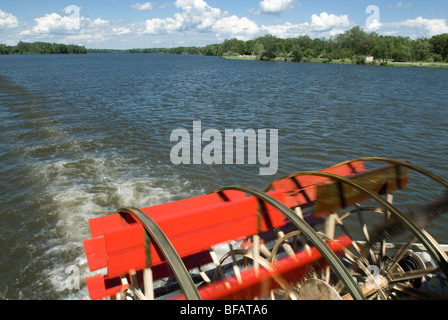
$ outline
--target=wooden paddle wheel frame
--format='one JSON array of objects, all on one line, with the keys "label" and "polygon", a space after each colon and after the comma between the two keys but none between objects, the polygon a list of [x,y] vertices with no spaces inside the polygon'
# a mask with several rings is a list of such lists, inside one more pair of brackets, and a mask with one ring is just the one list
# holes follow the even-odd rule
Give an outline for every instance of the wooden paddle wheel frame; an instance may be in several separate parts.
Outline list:
[{"label": "wooden paddle wheel frame", "polygon": [[[392,203],[392,193],[407,187],[411,170],[415,171],[448,188],[447,182],[425,170],[405,162],[381,158],[361,158],[348,161],[323,170],[302,172],[284,177],[273,182],[262,191],[240,186],[225,187],[201,196],[145,208],[121,208],[113,214],[89,220],[91,238],[83,241],[90,271],[102,270],[104,272],[87,278],[86,282],[91,299],[157,299],[220,300],[279,299],[352,299],[435,298],[433,294],[421,289],[423,283],[435,278],[439,280],[438,297],[444,297],[448,268],[447,248],[438,244],[425,230],[420,221],[399,211]],[[373,212],[381,217],[374,233],[370,233],[364,218],[366,212]],[[352,227],[344,221],[354,216],[359,217],[362,240],[352,237]],[[441,201],[422,208],[438,214],[445,210],[448,199],[444,196]],[[387,242],[392,234],[410,233],[410,239],[399,244]],[[366,169],[366,163],[381,162],[386,164],[372,169]],[[361,207],[361,202],[374,202],[374,207]],[[417,247],[422,253],[414,253]]]}]

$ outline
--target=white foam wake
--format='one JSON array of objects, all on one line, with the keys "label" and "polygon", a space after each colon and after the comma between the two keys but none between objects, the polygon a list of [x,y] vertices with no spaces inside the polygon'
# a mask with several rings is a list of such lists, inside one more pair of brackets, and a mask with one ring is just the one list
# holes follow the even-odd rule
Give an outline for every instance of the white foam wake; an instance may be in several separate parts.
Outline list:
[{"label": "white foam wake", "polygon": [[89,299],[85,284],[85,277],[93,274],[88,269],[83,246],[83,240],[91,237],[88,222],[92,218],[111,214],[118,208],[129,206],[143,208],[199,194],[202,190],[196,192],[189,187],[189,182],[177,177],[165,176],[163,171],[159,168],[142,167],[135,159],[129,159],[121,157],[91,156],[77,159],[48,161],[34,166],[34,172],[35,178],[42,180],[42,184],[46,186],[42,191],[43,197],[42,204],[47,210],[46,214],[54,216],[57,221],[52,230],[42,230],[48,237],[45,242],[44,257],[47,266],[41,271],[40,282],[45,283],[62,299]]}]

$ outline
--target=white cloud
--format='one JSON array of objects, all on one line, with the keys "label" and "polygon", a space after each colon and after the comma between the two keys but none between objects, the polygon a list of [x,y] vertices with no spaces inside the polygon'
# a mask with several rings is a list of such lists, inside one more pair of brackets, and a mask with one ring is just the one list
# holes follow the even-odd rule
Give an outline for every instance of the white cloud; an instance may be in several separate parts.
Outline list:
[{"label": "white cloud", "polygon": [[203,0],[178,0],[175,2],[175,6],[184,11],[182,14],[176,14],[176,18],[183,23],[186,29],[192,29],[196,28],[199,30],[206,30],[213,26],[216,21],[223,15],[220,9],[211,7]]},{"label": "white cloud", "polygon": [[311,18],[311,23],[308,22],[296,24],[286,23],[281,25],[267,26],[262,25],[262,30],[267,32],[277,37],[286,38],[296,37],[302,35],[307,35],[313,37],[331,37],[342,33],[346,31],[350,25],[350,22],[347,15],[339,15],[339,16],[323,12],[319,15],[313,14]]},{"label": "white cloud", "polygon": [[63,33],[68,31],[75,30],[77,22],[73,18],[66,16],[62,16],[56,13],[50,13],[52,14],[47,14],[34,20],[38,23],[32,30],[33,33]]},{"label": "white cloud", "polygon": [[375,19],[374,19],[368,24],[366,24],[365,31],[370,32],[379,30],[383,25],[382,23]]},{"label": "white cloud", "polygon": [[12,29],[18,27],[19,23],[18,19],[13,14],[5,12],[0,9],[0,30],[7,29]]},{"label": "white cloud", "polygon": [[311,18],[312,22],[311,24],[311,28],[317,31],[321,31],[328,30],[336,28],[342,28],[349,27],[350,23],[347,15],[340,15],[338,16],[333,14],[329,14],[323,11],[319,16],[314,13]]},{"label": "white cloud", "polygon": [[100,18],[93,20],[81,16],[80,13],[81,8],[73,5],[65,8],[62,11],[67,14],[63,16],[57,13],[50,13],[34,19],[37,24],[31,29],[25,30],[20,33],[20,35],[56,34],[62,34],[60,35],[78,33],[83,29],[85,31],[94,28],[100,28],[106,26],[109,22]]},{"label": "white cloud", "polygon": [[177,19],[167,18],[163,19],[157,18],[152,18],[154,19],[150,19],[145,22],[145,30],[141,33],[148,34],[158,34],[171,33],[180,30],[182,26],[182,22]]},{"label": "white cloud", "polygon": [[217,20],[214,26],[213,25],[213,29],[217,34],[217,36],[227,36],[233,38],[237,38],[243,40],[249,40],[253,35],[257,34],[260,30],[257,24],[246,17],[240,18],[234,15],[233,16],[227,17]]},{"label": "white cloud", "polygon": [[93,20],[88,18],[81,17],[81,28],[75,32],[70,33],[63,35],[53,34],[60,42],[69,44],[70,43],[88,45],[92,44],[96,46],[100,43],[113,39],[114,46],[116,46],[120,37],[133,34],[135,31],[135,26],[133,25],[124,26],[117,23],[113,23],[109,21],[98,18]]},{"label": "white cloud", "polygon": [[210,7],[204,0],[177,0],[174,5],[183,11],[180,13],[175,13],[174,18],[154,18],[146,21],[146,29],[144,33],[152,34],[169,33],[180,31],[192,30],[196,29],[200,31],[205,31],[206,29],[211,27],[222,14],[220,9]]},{"label": "white cloud", "polygon": [[294,1],[295,0],[262,0],[259,5],[260,7],[260,11],[258,12],[269,14],[278,14],[284,11],[289,8],[291,8]]},{"label": "white cloud", "polygon": [[277,37],[283,38],[287,38],[297,36],[303,33],[303,24],[292,24],[288,22],[284,23],[286,24],[269,26],[262,25],[262,30],[268,33]]},{"label": "white cloud", "polygon": [[92,19],[81,16],[79,11],[68,11],[66,7],[63,11],[70,15],[62,16],[57,13],[50,13],[34,19],[36,23],[34,27],[23,30],[19,33],[21,39],[27,41],[52,41],[60,43],[73,44],[96,44],[107,40],[111,38],[131,33],[132,31],[130,27],[113,24],[109,21],[100,18]]},{"label": "white cloud", "polygon": [[98,18],[94,20],[88,18],[82,17],[62,16],[56,13],[50,13],[38,18],[35,18],[36,24],[32,29],[23,31],[21,34],[23,35],[38,34],[62,34],[85,33],[101,29],[109,25],[109,21]]},{"label": "white cloud", "polygon": [[228,16],[218,8],[214,8],[210,6],[203,0],[177,0],[174,5],[182,11],[175,13],[174,17],[162,18],[156,18],[150,19],[145,22],[145,29],[142,33],[151,34],[162,34],[188,31],[207,32],[216,32],[218,37],[223,37],[227,36],[236,37],[243,39],[248,38],[259,31],[257,24],[245,17]]},{"label": "white cloud", "polygon": [[432,36],[444,33],[448,33],[448,27],[446,19],[428,19],[420,17],[415,18],[417,19],[409,19],[405,21],[394,23],[388,24],[394,27],[405,28],[414,31],[417,36],[423,36],[432,37]]},{"label": "white cloud", "polygon": [[131,8],[136,10],[143,11],[149,11],[154,9],[153,4],[151,2],[147,2],[142,4],[141,3],[137,3],[131,6]]}]

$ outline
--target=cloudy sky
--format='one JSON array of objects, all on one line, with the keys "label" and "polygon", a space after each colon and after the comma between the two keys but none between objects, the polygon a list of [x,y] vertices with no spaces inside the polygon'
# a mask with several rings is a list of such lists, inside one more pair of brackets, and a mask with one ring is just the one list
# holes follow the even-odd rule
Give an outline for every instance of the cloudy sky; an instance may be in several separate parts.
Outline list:
[{"label": "cloudy sky", "polygon": [[357,25],[368,31],[374,31],[380,34],[407,36],[412,38],[427,37],[448,32],[448,0],[410,0],[406,1],[388,0],[323,0],[128,0],[0,0],[0,43],[15,45],[19,41],[33,42],[40,41],[84,45],[88,48],[112,48],[117,49],[185,46],[202,46],[233,38],[248,40],[267,34],[285,38],[307,35],[313,38],[330,37],[335,36]]}]

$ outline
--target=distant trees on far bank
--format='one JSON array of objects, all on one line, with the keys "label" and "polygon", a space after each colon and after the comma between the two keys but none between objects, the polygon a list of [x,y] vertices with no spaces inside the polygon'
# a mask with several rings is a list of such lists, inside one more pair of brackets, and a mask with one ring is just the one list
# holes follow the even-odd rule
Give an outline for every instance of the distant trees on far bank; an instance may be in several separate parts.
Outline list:
[{"label": "distant trees on far bank", "polygon": [[31,43],[19,42],[17,46],[0,45],[0,54],[74,54],[97,53],[157,53],[180,54],[199,54],[213,56],[227,56],[250,55],[259,60],[280,60],[300,62],[306,62],[320,59],[320,61],[347,60],[361,64],[366,62],[366,56],[374,56],[376,60],[385,63],[389,61],[400,62],[448,62],[448,34],[437,35],[430,38],[412,39],[408,37],[380,35],[374,32],[367,33],[360,26],[355,26],[344,33],[329,39],[316,38],[312,39],[308,36],[300,36],[296,38],[279,38],[269,34],[255,39],[245,41],[234,38],[226,40],[222,43],[208,45],[204,47],[195,47],[155,48],[119,50],[111,49],[87,49],[83,46],[39,42]]},{"label": "distant trees on far bank", "polygon": [[130,49],[122,51],[122,52],[127,53],[157,53],[178,54],[203,54],[203,48],[199,47],[197,47],[191,46],[193,47],[186,47],[164,48],[158,48],[136,49]]},{"label": "distant trees on far bank", "polygon": [[[389,61],[400,62],[448,62],[448,34],[437,35],[430,38],[412,39],[408,37],[380,35],[374,32],[367,33],[360,26],[355,26],[344,33],[329,39],[316,38],[312,39],[308,36],[300,36],[296,38],[279,38],[269,34],[255,39],[245,41],[234,38],[226,40],[222,43],[208,45],[204,47],[183,47],[118,50],[124,53],[158,53],[181,54],[201,54],[211,56],[230,56],[247,55],[252,56],[259,60],[280,60],[300,62],[307,62],[317,59],[321,61],[346,60],[362,64],[366,62],[366,56],[374,56],[375,60],[385,64]],[[88,52],[118,52],[115,50],[88,49]]]},{"label": "distant trees on far bank", "polygon": [[20,41],[16,46],[7,46],[3,44],[0,44],[0,54],[87,54],[87,49],[83,46],[73,45],[69,45],[53,43],[39,42],[29,43]]},{"label": "distant trees on far bank", "polygon": [[221,44],[212,44],[203,48],[203,54],[220,56],[241,55],[254,55],[260,60],[269,60],[282,59],[300,62],[318,58],[332,60],[342,59],[360,60],[360,57],[373,56],[378,60],[385,62],[389,61],[402,62],[448,62],[448,34],[442,34],[428,38],[413,40],[407,37],[391,36],[383,36],[373,32],[368,34],[357,25],[344,33],[330,39],[312,39],[306,35],[295,38],[282,39],[271,35],[267,35],[253,40],[245,41],[234,39],[226,40]]}]

